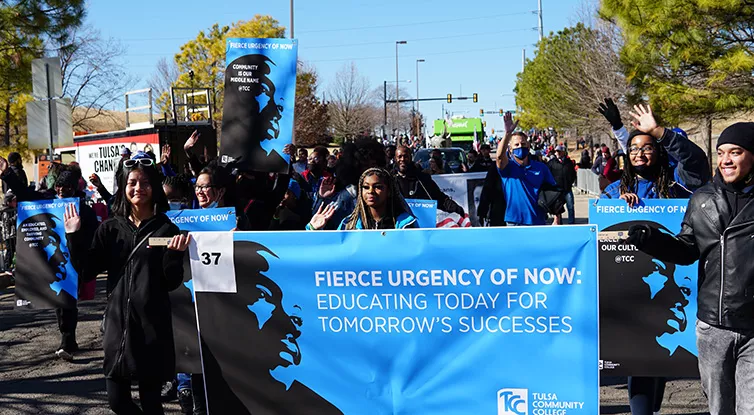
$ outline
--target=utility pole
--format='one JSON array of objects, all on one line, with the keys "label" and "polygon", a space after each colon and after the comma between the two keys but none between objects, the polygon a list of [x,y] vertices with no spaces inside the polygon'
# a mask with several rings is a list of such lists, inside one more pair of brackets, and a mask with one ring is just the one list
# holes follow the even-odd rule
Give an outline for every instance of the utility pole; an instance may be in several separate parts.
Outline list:
[{"label": "utility pole", "polygon": [[543,19],[542,4],[542,0],[538,0],[538,22],[539,38],[540,42],[543,38]]},{"label": "utility pole", "polygon": [[525,48],[523,49],[522,50],[522,72],[523,72],[525,68],[526,56],[526,52]]},{"label": "utility pole", "polygon": [[396,125],[400,128],[400,104],[398,101],[400,100],[399,91],[399,79],[398,50],[398,46],[402,44],[407,44],[407,41],[396,41]]},{"label": "utility pole", "polygon": [[426,61],[423,59],[417,59],[416,62],[416,110],[414,115],[417,120],[417,135],[420,135],[421,131],[421,119],[419,113],[419,64]]},{"label": "utility pole", "polygon": [[294,0],[290,0],[290,38],[293,39],[294,37]]}]

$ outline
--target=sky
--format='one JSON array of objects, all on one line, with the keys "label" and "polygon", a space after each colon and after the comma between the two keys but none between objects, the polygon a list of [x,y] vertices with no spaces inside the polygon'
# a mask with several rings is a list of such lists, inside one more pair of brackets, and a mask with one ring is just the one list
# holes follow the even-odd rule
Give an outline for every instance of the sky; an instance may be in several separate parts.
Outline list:
[{"label": "sky", "polygon": [[[515,107],[513,92],[516,76],[522,67],[522,49],[530,59],[538,39],[537,0],[479,0],[466,3],[444,0],[294,0],[294,35],[299,41],[299,58],[317,69],[320,79],[319,95],[327,94],[338,71],[352,62],[375,88],[390,80],[389,87],[395,88],[396,70],[396,41],[408,41],[398,49],[398,71],[401,84],[414,97],[416,93],[416,59],[425,59],[419,66],[419,98],[444,98],[449,92],[455,96],[478,94],[479,102],[457,101],[447,105],[444,101],[420,103],[420,109],[428,121],[441,118],[444,109],[455,115],[478,117],[480,108],[486,111],[510,110]],[[193,0],[131,0],[127,1],[89,0],[86,23],[101,31],[103,36],[118,39],[127,49],[126,72],[138,79],[137,87],[146,87],[160,58],[172,59],[182,45],[215,23],[229,25],[236,21],[252,19],[255,14],[271,15],[283,26],[290,28],[290,1],[220,0],[213,2]],[[584,0],[542,0],[544,34],[556,31],[573,24]],[[502,128],[502,119],[497,114],[485,116],[488,134]]]}]

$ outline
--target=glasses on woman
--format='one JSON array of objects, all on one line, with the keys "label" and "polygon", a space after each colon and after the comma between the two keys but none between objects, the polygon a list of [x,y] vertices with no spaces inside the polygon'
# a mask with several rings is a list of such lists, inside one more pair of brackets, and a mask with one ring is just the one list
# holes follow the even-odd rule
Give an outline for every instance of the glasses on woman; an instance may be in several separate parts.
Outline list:
[{"label": "glasses on woman", "polygon": [[650,154],[654,152],[655,150],[653,146],[651,145],[646,145],[642,147],[641,148],[633,146],[629,148],[629,152],[631,155],[635,155],[639,153],[640,152],[643,154]]},{"label": "glasses on woman", "polygon": [[127,168],[132,168],[138,165],[145,167],[152,166],[154,165],[154,161],[150,158],[143,158],[139,159],[130,159],[123,162],[123,165]]},{"label": "glasses on woman", "polygon": [[217,187],[213,185],[198,185],[200,186],[196,186],[195,189],[198,192],[205,193],[209,191],[211,189]]}]

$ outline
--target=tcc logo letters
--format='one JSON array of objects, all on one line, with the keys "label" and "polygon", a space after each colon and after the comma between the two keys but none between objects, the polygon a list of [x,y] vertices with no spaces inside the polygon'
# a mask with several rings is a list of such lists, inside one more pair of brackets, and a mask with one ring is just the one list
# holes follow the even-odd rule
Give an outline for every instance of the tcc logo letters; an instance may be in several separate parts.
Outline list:
[{"label": "tcc logo letters", "polygon": [[528,389],[500,389],[498,392],[498,415],[528,415]]}]

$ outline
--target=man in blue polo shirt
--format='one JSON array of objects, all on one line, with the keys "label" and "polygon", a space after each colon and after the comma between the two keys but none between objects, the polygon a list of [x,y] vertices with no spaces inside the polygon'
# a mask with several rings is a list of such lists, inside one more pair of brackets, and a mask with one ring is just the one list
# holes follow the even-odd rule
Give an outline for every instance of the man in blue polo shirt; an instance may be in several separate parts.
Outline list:
[{"label": "man in blue polo shirt", "polygon": [[[544,182],[556,186],[555,181],[548,167],[543,163],[530,159],[529,152],[529,143],[526,135],[522,132],[514,132],[519,122],[514,123],[511,115],[509,111],[504,115],[505,137],[498,147],[496,164],[502,181],[502,186],[506,201],[506,208],[505,221],[510,226],[535,225],[546,225],[547,213],[539,207],[538,202],[539,191]],[[510,156],[507,152],[510,147]]]}]

